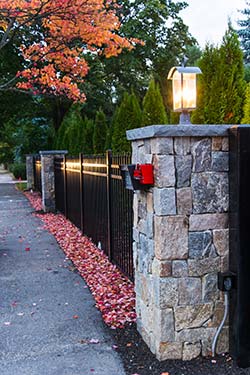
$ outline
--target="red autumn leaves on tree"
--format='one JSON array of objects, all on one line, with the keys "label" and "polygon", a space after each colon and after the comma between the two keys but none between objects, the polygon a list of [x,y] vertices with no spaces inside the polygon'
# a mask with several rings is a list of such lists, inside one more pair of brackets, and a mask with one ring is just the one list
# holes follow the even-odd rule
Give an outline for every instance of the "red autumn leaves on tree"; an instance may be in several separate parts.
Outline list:
[{"label": "red autumn leaves on tree", "polygon": [[22,56],[24,60],[23,69],[17,73],[15,77],[0,85],[0,89],[5,89],[14,85],[18,90],[27,90],[34,94],[43,93],[41,94],[64,95],[74,101],[85,101],[85,96],[79,86],[88,72],[88,65],[84,57],[88,53],[103,54],[107,57],[116,56],[125,48],[132,49],[134,43],[138,43],[138,39],[128,40],[118,35],[119,25],[119,20],[116,14],[117,0],[0,0],[0,49],[4,48],[8,43],[12,43]]}]

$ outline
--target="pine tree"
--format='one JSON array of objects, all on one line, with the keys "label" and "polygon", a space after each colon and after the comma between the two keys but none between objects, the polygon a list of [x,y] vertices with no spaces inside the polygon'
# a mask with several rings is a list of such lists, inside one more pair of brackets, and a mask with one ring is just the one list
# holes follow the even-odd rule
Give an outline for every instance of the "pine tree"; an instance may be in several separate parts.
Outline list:
[{"label": "pine tree", "polygon": [[222,109],[223,117],[220,119],[227,124],[240,124],[243,114],[243,109],[245,90],[244,73],[243,54],[240,48],[240,43],[237,34],[230,23],[225,35],[220,49],[221,63],[221,67],[220,71],[221,75],[221,83],[223,88],[223,92],[221,98]]},{"label": "pine tree", "polygon": [[248,83],[246,88],[245,95],[245,100],[243,109],[243,113],[244,115],[241,122],[243,124],[250,124],[250,83]]},{"label": "pine tree", "polygon": [[94,125],[94,121],[90,119],[88,119],[85,115],[83,122],[83,126],[81,129],[80,137],[81,139],[81,152],[86,155],[93,154],[93,141]]},{"label": "pine tree", "polygon": [[246,1],[247,8],[244,9],[239,12],[246,18],[242,19],[243,20],[238,20],[238,25],[242,28],[237,31],[237,32],[240,39],[242,48],[244,53],[244,60],[245,64],[249,64],[250,62],[250,1]]},{"label": "pine tree", "polygon": [[192,122],[200,124],[236,124],[241,122],[242,114],[245,86],[244,78],[243,57],[237,35],[230,24],[226,32],[222,43],[219,47],[211,45],[207,45],[199,63],[202,73],[199,78],[198,91],[197,95],[198,97],[197,109],[192,116]]},{"label": "pine tree", "polygon": [[126,130],[137,128],[141,126],[141,122],[142,116],[140,106],[137,98],[134,93],[131,94],[125,93],[122,101],[120,105],[117,109],[115,113],[112,125],[113,134],[112,135],[112,144],[111,142],[113,152],[125,152],[131,150],[130,142],[127,141],[126,136]]},{"label": "pine tree", "polygon": [[142,122],[144,126],[149,125],[166,124],[167,122],[167,117],[163,102],[162,95],[161,97],[160,89],[158,84],[156,84],[154,80],[151,80],[148,90],[143,100],[143,107]]},{"label": "pine tree", "polygon": [[93,150],[95,154],[99,154],[104,152],[105,150],[106,141],[107,133],[107,120],[105,115],[103,111],[99,110],[96,114],[94,125],[93,138]]}]

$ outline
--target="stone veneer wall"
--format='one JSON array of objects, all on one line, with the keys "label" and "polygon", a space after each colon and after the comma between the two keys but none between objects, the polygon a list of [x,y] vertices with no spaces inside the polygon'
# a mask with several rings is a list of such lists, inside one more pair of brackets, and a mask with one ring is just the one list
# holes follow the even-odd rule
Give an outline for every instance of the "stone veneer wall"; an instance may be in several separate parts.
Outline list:
[{"label": "stone veneer wall", "polygon": [[32,154],[27,154],[26,157],[26,167],[27,185],[27,189],[33,189],[34,187],[34,155]]},{"label": "stone veneer wall", "polygon": [[[217,271],[228,271],[229,251],[228,227],[229,186],[228,181],[229,159],[228,125],[158,125],[127,131],[127,138],[132,141],[133,163],[154,163],[155,186],[146,191],[137,191],[134,195],[134,224],[133,235],[137,321],[138,330],[147,344],[159,360],[172,359],[189,360],[201,354],[205,356],[211,354],[211,344],[217,329],[222,319],[224,310],[223,295],[217,288]],[[217,347],[217,352],[228,351],[229,333],[228,322],[221,334]]]},{"label": "stone veneer wall", "polygon": [[56,207],[55,200],[55,175],[54,160],[56,156],[61,157],[67,154],[69,152],[64,150],[60,150],[54,151],[40,151],[39,153],[41,157],[41,174],[42,196],[42,205],[44,212],[55,212]]}]

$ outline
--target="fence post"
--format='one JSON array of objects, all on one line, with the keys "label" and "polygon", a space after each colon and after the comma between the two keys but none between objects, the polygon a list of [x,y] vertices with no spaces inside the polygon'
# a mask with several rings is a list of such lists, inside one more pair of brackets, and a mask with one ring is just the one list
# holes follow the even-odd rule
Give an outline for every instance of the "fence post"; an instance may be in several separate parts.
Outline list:
[{"label": "fence post", "polygon": [[65,154],[63,157],[63,169],[64,167],[63,171],[64,183],[64,214],[66,218],[68,218],[68,214],[67,199],[67,168],[66,166],[67,158]]},{"label": "fence post", "polygon": [[106,154],[107,176],[107,206],[108,232],[108,256],[111,261],[113,256],[112,251],[112,232],[111,234],[112,228],[112,221],[111,202],[111,173],[112,155],[112,151],[107,149]]},{"label": "fence post", "polygon": [[84,198],[83,193],[84,195],[83,184],[83,154],[81,153],[79,154],[80,170],[80,206],[81,224],[81,230],[83,234],[84,232]]},{"label": "fence post", "polygon": [[46,212],[55,212],[55,178],[54,163],[54,159],[57,155],[61,155],[66,153],[67,151],[56,150],[58,151],[40,151],[39,153],[41,156],[41,176],[42,194],[42,198],[43,210]]},{"label": "fence post", "polygon": [[26,156],[26,166],[27,184],[27,189],[32,189],[34,188],[35,176],[34,160],[34,156],[33,154],[29,154],[27,155]]}]

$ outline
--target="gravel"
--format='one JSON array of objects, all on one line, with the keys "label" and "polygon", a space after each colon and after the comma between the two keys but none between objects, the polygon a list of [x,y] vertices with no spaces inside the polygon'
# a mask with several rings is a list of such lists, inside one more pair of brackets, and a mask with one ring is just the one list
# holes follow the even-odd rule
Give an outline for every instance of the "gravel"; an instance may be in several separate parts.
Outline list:
[{"label": "gravel", "polygon": [[148,348],[140,336],[136,329],[136,325],[132,324],[124,329],[110,330],[116,342],[117,347],[116,350],[120,355],[127,375],[228,375],[250,375],[250,368],[244,369],[239,368],[229,355],[227,354],[213,358],[202,358],[200,357],[191,361],[169,360],[159,362]]}]

